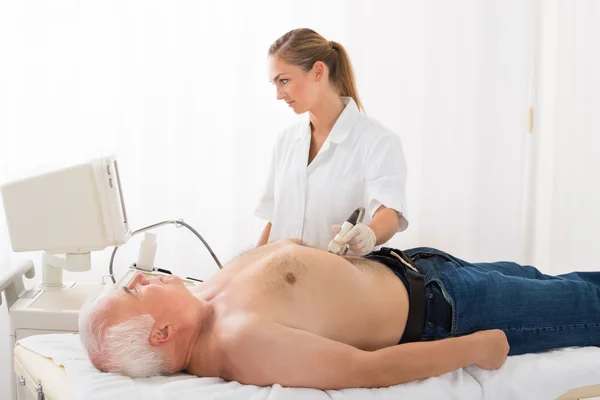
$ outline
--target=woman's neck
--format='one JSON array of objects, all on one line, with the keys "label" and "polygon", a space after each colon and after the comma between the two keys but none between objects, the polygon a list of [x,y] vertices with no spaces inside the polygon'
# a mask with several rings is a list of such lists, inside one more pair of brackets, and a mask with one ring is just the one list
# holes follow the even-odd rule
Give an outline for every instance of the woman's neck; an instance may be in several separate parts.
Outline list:
[{"label": "woman's neck", "polygon": [[341,97],[336,92],[331,92],[327,95],[322,97],[312,110],[309,111],[312,134],[316,136],[327,137],[341,113],[344,109],[345,105]]}]

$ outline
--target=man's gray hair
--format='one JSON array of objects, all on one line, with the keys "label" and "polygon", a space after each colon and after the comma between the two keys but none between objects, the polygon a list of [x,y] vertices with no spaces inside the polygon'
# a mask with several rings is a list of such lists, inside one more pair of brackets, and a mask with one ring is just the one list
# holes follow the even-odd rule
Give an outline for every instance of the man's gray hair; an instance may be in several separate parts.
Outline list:
[{"label": "man's gray hair", "polygon": [[108,372],[113,372],[135,378],[159,375],[169,373],[170,357],[167,357],[164,351],[152,346],[149,340],[152,328],[155,320],[148,314],[141,315],[112,326],[107,326],[106,309],[110,300],[110,296],[101,296],[101,298],[87,304],[80,310],[79,321],[79,333],[81,342],[95,368]]}]

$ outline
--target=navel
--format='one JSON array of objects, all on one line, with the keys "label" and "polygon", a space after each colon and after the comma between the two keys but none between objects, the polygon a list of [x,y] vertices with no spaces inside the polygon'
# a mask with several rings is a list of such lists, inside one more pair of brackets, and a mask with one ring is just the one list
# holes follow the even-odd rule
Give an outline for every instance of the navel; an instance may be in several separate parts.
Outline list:
[{"label": "navel", "polygon": [[296,282],[296,278],[294,274],[292,272],[288,272],[285,277],[286,281],[290,284],[294,284]]}]

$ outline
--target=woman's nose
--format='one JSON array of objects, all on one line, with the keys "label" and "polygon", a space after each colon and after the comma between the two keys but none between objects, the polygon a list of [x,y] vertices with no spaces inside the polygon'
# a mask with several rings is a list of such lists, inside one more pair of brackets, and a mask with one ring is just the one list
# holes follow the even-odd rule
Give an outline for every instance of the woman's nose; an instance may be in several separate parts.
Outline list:
[{"label": "woman's nose", "polygon": [[284,95],[283,91],[282,91],[278,89],[277,90],[277,97],[276,95],[277,100],[279,100],[283,99]]}]

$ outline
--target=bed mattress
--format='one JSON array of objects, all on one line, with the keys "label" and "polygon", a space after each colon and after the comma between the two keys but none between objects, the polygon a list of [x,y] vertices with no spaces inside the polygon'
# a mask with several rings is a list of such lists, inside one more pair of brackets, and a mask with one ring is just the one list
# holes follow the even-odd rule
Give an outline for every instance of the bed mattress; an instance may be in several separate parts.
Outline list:
[{"label": "bed mattress", "polygon": [[471,366],[437,377],[381,389],[351,389],[324,391],[300,388],[286,388],[276,385],[269,387],[260,387],[224,381],[218,378],[203,378],[182,374],[141,379],[134,379],[97,371],[88,360],[79,342],[78,335],[71,334],[34,335],[19,341],[14,350],[16,378],[25,377],[27,390],[34,391],[40,382],[47,400],[143,399],[228,399],[300,400],[305,399],[373,399],[382,400],[404,398],[467,399],[558,399],[565,400],[600,397],[600,348],[592,347],[563,349],[540,354],[532,354],[510,357],[501,369],[494,371],[487,371]]}]

